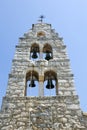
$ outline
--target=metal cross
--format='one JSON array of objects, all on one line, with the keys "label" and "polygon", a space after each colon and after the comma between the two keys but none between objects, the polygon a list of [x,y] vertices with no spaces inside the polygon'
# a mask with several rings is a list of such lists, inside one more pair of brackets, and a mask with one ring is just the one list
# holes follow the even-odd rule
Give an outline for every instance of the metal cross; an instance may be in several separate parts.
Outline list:
[{"label": "metal cross", "polygon": [[46,17],[43,15],[42,15],[38,18],[41,18],[37,21],[40,21],[42,23],[44,18]]}]

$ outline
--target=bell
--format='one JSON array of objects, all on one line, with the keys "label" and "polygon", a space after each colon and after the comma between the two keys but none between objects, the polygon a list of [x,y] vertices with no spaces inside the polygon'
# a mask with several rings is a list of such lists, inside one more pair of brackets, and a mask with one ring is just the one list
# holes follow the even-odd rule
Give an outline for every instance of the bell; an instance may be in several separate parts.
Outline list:
[{"label": "bell", "polygon": [[29,85],[29,87],[35,87],[36,86],[33,79],[32,79]]},{"label": "bell", "polygon": [[53,89],[54,87],[54,86],[51,79],[48,79],[48,82],[46,86],[47,89]]},{"label": "bell", "polygon": [[51,57],[49,52],[47,52],[46,55],[45,59],[48,60],[49,60],[53,57]]},{"label": "bell", "polygon": [[33,51],[32,58],[36,59],[37,58],[38,58],[37,52],[35,51]]}]

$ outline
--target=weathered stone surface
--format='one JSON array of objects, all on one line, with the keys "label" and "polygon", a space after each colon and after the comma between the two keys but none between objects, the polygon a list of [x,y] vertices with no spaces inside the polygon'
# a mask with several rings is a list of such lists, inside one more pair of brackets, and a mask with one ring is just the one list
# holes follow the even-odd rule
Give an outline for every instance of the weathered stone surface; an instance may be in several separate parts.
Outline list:
[{"label": "weathered stone surface", "polygon": [[[42,97],[44,98],[36,97],[38,98],[34,97],[33,98],[27,97],[27,99],[22,97],[10,98],[9,99],[7,98],[5,98],[5,103],[7,99],[8,102],[7,103],[11,103],[11,100],[15,107],[16,108],[10,108],[10,104],[8,109],[12,111],[13,111],[9,116],[9,112],[5,117],[4,110],[2,110],[2,115],[4,115],[0,117],[0,128],[3,128],[0,130],[3,130],[8,126],[7,130],[8,129],[12,126],[10,125],[14,126],[10,129],[13,129],[17,127],[17,129],[22,129],[26,130],[27,128],[28,127],[32,129],[51,129],[53,126],[57,128],[57,127],[61,129],[71,129],[71,126],[76,129],[76,128],[85,130],[83,123],[83,121],[78,120],[81,118],[83,118],[84,119],[81,112],[80,107],[79,110],[77,110],[74,109],[72,112],[72,107],[70,111],[70,107],[68,110],[68,106],[66,104],[65,100],[67,100],[67,96],[59,96],[55,97],[57,96],[53,97]],[[21,102],[26,102],[27,105],[24,105],[22,106],[23,103]],[[3,125],[7,125],[6,126],[2,127]],[[78,116],[78,111],[79,111],[79,115]],[[20,105],[17,104],[21,103],[20,104]],[[22,108],[20,107],[21,105],[22,107]],[[79,125],[74,125],[77,124]],[[50,101],[51,99],[51,103]],[[23,129],[22,127],[23,125]],[[75,97],[74,98],[75,100]],[[72,105],[72,102],[71,103]]]},{"label": "weathered stone surface", "polygon": [[[50,24],[43,23],[39,23],[33,25],[31,30],[28,32],[24,34],[24,36],[19,39],[19,45],[16,46],[16,50],[13,61],[12,62],[12,67],[11,71],[9,75],[8,86],[6,93],[6,95],[3,99],[2,110],[1,108],[0,117],[0,130],[87,130],[87,114],[82,113],[80,108],[79,101],[78,97],[75,91],[74,84],[73,75],[71,70],[69,61],[68,56],[66,52],[66,47],[63,42],[61,37],[60,39],[59,35],[54,31],[56,30],[52,29]],[[30,82],[31,80],[31,75],[27,73],[29,72],[33,72],[36,74],[33,76],[34,80],[39,80],[38,87],[38,92],[39,94],[35,97],[27,96],[27,88],[29,91],[29,95],[30,93],[31,95],[29,83],[27,86],[27,80],[28,78]],[[49,95],[45,96],[45,93],[46,89],[44,86],[44,80],[48,80],[50,76],[46,77],[45,75],[48,71],[52,72],[51,77],[52,81],[55,76],[56,85],[55,83],[54,87],[55,85],[55,93],[54,95],[52,89],[50,90]],[[32,44],[34,43],[39,46],[39,57],[37,60],[33,60],[29,57],[31,57]],[[47,43],[52,48],[52,52],[53,58],[49,60],[49,61],[45,59],[44,54],[44,47]],[[39,32],[43,32],[44,36],[38,36]],[[33,90],[32,92],[34,91],[35,92],[37,90]]]}]

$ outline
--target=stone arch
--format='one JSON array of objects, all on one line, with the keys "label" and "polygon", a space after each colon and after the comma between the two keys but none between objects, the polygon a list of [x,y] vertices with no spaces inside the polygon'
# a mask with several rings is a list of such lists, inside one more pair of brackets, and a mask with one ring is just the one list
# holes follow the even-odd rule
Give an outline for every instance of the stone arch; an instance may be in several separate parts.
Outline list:
[{"label": "stone arch", "polygon": [[[53,94],[54,95],[58,95],[58,86],[57,73],[55,71],[51,70],[48,70],[44,72],[44,84],[45,82],[44,87],[44,88],[46,92],[48,88],[48,90],[51,90]],[[47,88],[47,89],[46,89],[46,88]]]},{"label": "stone arch", "polygon": [[46,35],[44,31],[40,31],[37,33],[37,37],[44,37]]},{"label": "stone arch", "polygon": [[39,76],[38,72],[32,69],[33,70],[29,70],[26,74],[26,84],[25,95],[28,96],[38,96],[38,86]]},{"label": "stone arch", "polygon": [[[47,44],[44,44],[43,49],[43,55],[44,53],[43,57],[47,60],[53,59],[53,54],[52,47],[49,43],[45,43]],[[46,58],[47,57],[49,58]]]},{"label": "stone arch", "polygon": [[52,47],[49,43],[45,43],[43,48],[43,52],[49,51],[50,53],[52,51]]},{"label": "stone arch", "polygon": [[35,43],[34,42],[31,46],[30,51],[30,59],[38,59],[39,57],[40,49],[39,44]]}]

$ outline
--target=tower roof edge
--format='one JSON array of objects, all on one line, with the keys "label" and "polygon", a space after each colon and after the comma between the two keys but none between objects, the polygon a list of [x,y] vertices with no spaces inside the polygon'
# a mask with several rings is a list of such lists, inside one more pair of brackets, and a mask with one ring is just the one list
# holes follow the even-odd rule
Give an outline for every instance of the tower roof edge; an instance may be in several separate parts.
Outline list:
[{"label": "tower roof edge", "polygon": [[39,23],[32,24],[32,28],[40,26],[46,26],[51,27],[52,25],[48,23],[41,23],[37,22]]}]

